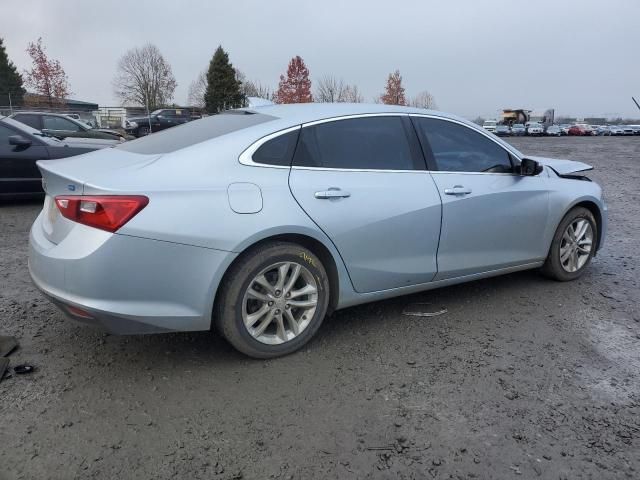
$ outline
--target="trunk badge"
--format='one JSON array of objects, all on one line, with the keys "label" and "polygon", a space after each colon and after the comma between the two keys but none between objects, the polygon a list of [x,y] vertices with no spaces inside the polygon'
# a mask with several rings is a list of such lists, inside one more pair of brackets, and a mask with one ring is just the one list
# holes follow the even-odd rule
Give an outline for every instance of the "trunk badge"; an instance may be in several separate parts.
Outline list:
[{"label": "trunk badge", "polygon": [[69,184],[67,187],[69,191],[74,191],[76,190],[76,186],[72,184]]}]

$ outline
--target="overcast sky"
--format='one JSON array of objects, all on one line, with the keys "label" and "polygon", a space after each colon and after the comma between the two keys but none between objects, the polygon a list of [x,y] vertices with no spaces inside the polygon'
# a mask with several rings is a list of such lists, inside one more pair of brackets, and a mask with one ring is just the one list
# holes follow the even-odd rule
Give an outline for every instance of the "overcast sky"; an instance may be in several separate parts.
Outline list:
[{"label": "overcast sky", "polygon": [[556,109],[556,114],[623,116],[640,116],[630,97],[640,97],[640,58],[637,39],[640,26],[640,0],[422,1],[273,0],[269,1],[79,0],[0,0],[0,30],[10,57],[20,70],[28,68],[27,43],[41,36],[50,56],[60,60],[68,75],[74,99],[98,102],[102,106],[119,104],[113,94],[112,81],[119,58],[130,48],[150,42],[156,44],[172,67],[178,84],[173,101],[184,105],[190,83],[206,66],[219,43],[229,52],[231,62],[251,79],[275,88],[292,55],[302,55],[314,80],[329,73],[359,86],[367,102],[382,91],[390,71],[400,69],[408,97],[426,89],[435,96],[439,109],[472,118],[478,115],[495,116],[503,108]]}]

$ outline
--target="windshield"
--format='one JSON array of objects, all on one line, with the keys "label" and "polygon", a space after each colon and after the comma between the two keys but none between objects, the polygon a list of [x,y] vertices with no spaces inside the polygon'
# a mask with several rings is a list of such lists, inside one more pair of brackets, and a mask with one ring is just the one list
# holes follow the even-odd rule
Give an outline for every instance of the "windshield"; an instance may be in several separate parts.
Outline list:
[{"label": "windshield", "polygon": [[244,111],[236,111],[214,115],[190,122],[121,144],[116,148],[134,153],[147,154],[160,154],[169,153],[205,141],[255,125],[276,119],[277,117]]}]

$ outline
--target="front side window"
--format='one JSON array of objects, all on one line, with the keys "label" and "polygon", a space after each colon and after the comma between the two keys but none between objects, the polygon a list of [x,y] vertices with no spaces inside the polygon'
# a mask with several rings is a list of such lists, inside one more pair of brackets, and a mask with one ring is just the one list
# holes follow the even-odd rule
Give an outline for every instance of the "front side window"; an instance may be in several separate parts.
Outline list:
[{"label": "front side window", "polygon": [[414,121],[423,140],[431,148],[438,171],[466,172],[505,173],[511,173],[513,169],[509,153],[502,147],[482,134],[466,126],[444,120],[420,117],[415,117]]},{"label": "front side window", "polygon": [[69,120],[60,117],[48,116],[43,116],[43,129],[48,130],[68,131],[72,131],[76,132],[81,131],[80,127],[76,124]]},{"label": "front side window", "polygon": [[424,163],[413,154],[405,124],[401,116],[378,116],[332,121],[302,128],[294,159],[294,165],[309,167],[353,169],[410,170],[424,169]]},{"label": "front side window", "polygon": [[252,160],[256,163],[269,165],[284,166],[288,167],[290,166],[298,138],[299,130],[280,135],[266,142],[259,147],[252,156]]}]

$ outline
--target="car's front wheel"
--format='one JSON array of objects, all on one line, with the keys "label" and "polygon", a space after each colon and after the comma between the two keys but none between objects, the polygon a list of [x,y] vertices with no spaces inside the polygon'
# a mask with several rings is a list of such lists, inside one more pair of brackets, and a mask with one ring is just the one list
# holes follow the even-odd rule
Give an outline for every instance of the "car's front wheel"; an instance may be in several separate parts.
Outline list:
[{"label": "car's front wheel", "polygon": [[292,353],[307,343],[320,327],[328,308],[330,291],[326,269],[318,257],[308,249],[297,244],[285,242],[273,242],[252,249],[238,259],[225,276],[225,282],[217,298],[215,311],[217,328],[236,349],[254,358],[271,358]]},{"label": "car's front wheel", "polygon": [[560,281],[568,281],[573,280],[581,276],[595,253],[597,237],[597,224],[593,215],[587,208],[577,207],[567,213],[557,228],[545,263],[542,270],[545,275]]}]

